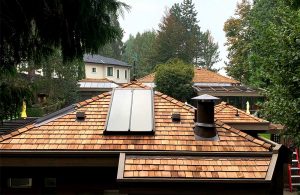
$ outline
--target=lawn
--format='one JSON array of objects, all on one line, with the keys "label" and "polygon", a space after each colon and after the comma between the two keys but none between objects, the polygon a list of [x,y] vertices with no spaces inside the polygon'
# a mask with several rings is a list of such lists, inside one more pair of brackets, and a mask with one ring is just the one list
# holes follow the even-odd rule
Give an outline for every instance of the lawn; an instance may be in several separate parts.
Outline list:
[{"label": "lawn", "polygon": [[258,135],[267,139],[270,139],[270,134],[268,133],[260,133],[262,134],[258,134]]}]

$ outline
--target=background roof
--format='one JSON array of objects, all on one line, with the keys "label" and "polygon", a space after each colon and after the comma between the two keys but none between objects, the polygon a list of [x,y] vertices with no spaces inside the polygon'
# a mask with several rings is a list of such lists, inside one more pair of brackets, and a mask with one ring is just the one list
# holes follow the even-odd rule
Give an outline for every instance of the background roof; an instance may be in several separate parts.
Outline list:
[{"label": "background roof", "polygon": [[115,59],[106,57],[99,55],[97,55],[85,54],[83,60],[85,61],[83,62],[95,63],[102,64],[106,64],[122,66],[131,67],[131,65],[130,65],[125,62],[120,61]]},{"label": "background roof", "polygon": [[[230,78],[223,76],[216,72],[211,71],[203,68],[195,68],[194,71],[194,75],[193,82],[196,83],[219,83],[236,84],[240,84],[240,82]],[[152,73],[150,74],[145,76],[137,80],[140,82],[145,83],[154,82],[155,74],[156,73]]]}]

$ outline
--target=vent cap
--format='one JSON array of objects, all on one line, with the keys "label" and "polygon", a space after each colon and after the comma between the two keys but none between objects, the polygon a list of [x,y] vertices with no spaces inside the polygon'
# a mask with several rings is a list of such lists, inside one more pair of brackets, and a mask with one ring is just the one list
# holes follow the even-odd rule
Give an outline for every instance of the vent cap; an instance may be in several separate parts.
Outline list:
[{"label": "vent cap", "polygon": [[204,95],[197,96],[191,99],[193,100],[202,101],[202,102],[209,101],[207,102],[213,101],[220,100],[218,99],[220,98],[216,97],[206,94],[202,94]]},{"label": "vent cap", "polygon": [[79,120],[84,120],[86,116],[85,117],[85,112],[76,112],[76,119]]},{"label": "vent cap", "polygon": [[175,122],[180,122],[181,118],[180,113],[173,113],[172,116],[172,121]]}]

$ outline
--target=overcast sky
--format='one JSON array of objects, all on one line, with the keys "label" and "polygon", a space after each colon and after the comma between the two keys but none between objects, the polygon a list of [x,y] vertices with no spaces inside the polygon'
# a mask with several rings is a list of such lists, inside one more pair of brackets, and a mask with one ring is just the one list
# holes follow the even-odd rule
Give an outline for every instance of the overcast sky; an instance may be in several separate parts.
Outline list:
[{"label": "overcast sky", "polygon": [[[156,30],[158,29],[158,25],[161,21],[165,13],[166,9],[171,7],[175,3],[181,3],[183,0],[120,0],[123,2],[131,6],[130,12],[125,12],[124,18],[120,18],[120,23],[125,32],[124,36],[123,41],[127,40],[130,33],[134,35],[139,32],[143,32],[147,30],[155,29]],[[193,0],[196,9],[198,13],[198,17],[200,28],[201,26],[202,31],[210,30],[215,40],[219,44],[220,56],[223,59],[214,67],[224,67],[224,61],[227,61],[227,54],[226,47],[223,45],[226,41],[225,34],[223,30],[224,23],[229,17],[234,15],[236,5],[239,0]],[[226,72],[223,70],[219,71],[223,74]]]}]

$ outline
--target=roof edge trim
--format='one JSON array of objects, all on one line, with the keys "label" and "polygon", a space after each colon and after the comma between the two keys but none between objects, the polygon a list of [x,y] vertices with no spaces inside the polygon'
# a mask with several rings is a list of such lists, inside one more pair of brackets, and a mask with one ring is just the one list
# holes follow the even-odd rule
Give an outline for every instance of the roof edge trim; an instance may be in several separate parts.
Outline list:
[{"label": "roof edge trim", "polygon": [[206,179],[191,179],[169,178],[124,178],[120,179],[117,179],[118,182],[194,182],[217,183],[271,183],[271,181],[262,179],[231,179],[233,178],[227,179],[210,179],[212,178]]},{"label": "roof edge trim", "polygon": [[278,153],[274,153],[276,154],[273,154],[269,165],[265,179],[267,181],[271,181],[273,177],[276,165],[278,158]]},{"label": "roof edge trim", "polygon": [[34,124],[35,127],[38,127],[44,124],[52,121],[73,111],[75,111],[76,105],[77,104],[73,104],[71,105],[66,107],[62,109],[47,115],[36,120]]},{"label": "roof edge trim", "polygon": [[176,155],[179,156],[209,156],[213,157],[216,156],[221,157],[219,156],[234,157],[271,157],[273,153],[271,151],[261,152],[250,152],[252,153],[246,152],[200,152],[178,151],[138,151],[122,150],[124,151],[118,150],[112,151],[106,150],[104,151],[84,150],[33,150],[0,150],[1,152],[1,156],[5,155],[64,155],[68,154],[72,155],[76,154],[77,155],[81,154],[88,155],[90,154],[95,155],[118,155],[121,153],[126,153],[126,155],[142,155],[155,156],[159,155],[172,156]]}]

